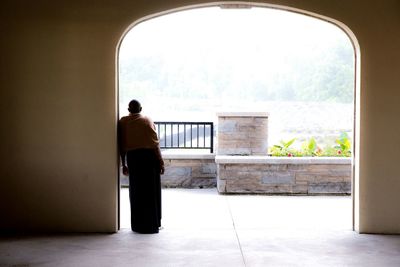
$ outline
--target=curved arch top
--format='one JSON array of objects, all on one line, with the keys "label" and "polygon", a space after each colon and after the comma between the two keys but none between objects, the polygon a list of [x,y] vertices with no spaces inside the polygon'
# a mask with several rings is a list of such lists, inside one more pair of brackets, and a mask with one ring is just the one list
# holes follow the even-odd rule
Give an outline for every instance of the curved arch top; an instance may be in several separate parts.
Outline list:
[{"label": "curved arch top", "polygon": [[283,5],[258,2],[230,1],[225,1],[223,2],[209,2],[200,4],[186,5],[180,7],[169,9],[164,11],[151,14],[138,19],[130,24],[124,31],[118,43],[117,47],[117,51],[118,51],[123,40],[126,35],[132,28],[141,23],[154,18],[165,15],[169,14],[188,10],[193,9],[211,7],[234,8],[249,8],[256,7],[274,9],[296,13],[309,16],[315,18],[328,22],[336,26],[344,31],[348,36],[354,48],[357,59],[360,52],[359,43],[353,31],[345,24],[340,21],[333,18],[309,11],[298,8]]}]

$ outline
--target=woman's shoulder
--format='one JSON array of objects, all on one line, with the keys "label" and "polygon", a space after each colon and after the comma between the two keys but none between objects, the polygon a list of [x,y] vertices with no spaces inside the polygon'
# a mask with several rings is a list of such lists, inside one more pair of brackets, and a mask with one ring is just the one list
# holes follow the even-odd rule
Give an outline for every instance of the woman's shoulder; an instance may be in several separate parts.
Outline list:
[{"label": "woman's shoulder", "polygon": [[131,115],[125,116],[120,118],[119,122],[120,124],[124,124],[133,122],[141,124],[148,124],[152,125],[153,123],[152,119],[150,117],[140,114],[133,114],[135,115]]},{"label": "woman's shoulder", "polygon": [[122,122],[129,120],[129,116],[124,116],[120,118],[119,121]]},{"label": "woman's shoulder", "polygon": [[130,114],[126,116],[122,116],[120,119],[120,121],[133,120],[138,119],[142,117],[141,114]]}]

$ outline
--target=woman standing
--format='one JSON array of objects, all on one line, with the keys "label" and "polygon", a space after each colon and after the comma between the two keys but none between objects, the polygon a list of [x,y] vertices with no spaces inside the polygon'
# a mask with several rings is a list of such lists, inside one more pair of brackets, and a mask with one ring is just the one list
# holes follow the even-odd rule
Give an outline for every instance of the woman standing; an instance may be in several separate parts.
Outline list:
[{"label": "woman standing", "polygon": [[140,103],[136,99],[129,102],[129,115],[121,118],[118,125],[118,140],[121,159],[124,174],[129,176],[129,192],[131,212],[131,227],[133,231],[140,233],[158,233],[161,226],[161,191],[160,174],[164,174],[164,165],[159,146],[159,142],[154,124],[149,118],[140,114],[142,108]]}]

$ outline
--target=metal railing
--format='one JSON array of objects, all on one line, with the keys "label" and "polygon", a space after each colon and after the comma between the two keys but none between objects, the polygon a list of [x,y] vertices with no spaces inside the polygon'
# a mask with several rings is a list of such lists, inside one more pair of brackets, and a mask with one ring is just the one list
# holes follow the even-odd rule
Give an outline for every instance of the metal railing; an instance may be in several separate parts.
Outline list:
[{"label": "metal railing", "polygon": [[160,149],[209,149],[211,154],[213,153],[214,139],[214,127],[213,122],[181,122],[159,121],[154,122],[156,129],[160,142]]}]

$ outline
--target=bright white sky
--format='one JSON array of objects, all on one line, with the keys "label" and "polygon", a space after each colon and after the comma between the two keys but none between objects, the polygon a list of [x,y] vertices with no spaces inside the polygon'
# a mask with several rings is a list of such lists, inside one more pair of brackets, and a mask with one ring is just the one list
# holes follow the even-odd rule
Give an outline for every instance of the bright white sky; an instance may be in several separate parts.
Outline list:
[{"label": "bright white sky", "polygon": [[[336,26],[311,17],[290,12],[265,8],[237,9],[221,9],[217,7],[203,8],[174,13],[146,21],[135,26],[126,36],[123,41],[120,52],[120,57],[134,57],[138,54],[143,55],[153,55],[167,50],[173,57],[185,57],[185,53],[193,53],[192,47],[200,46],[205,50],[213,52],[217,51],[216,46],[224,50],[225,54],[233,53],[237,56],[246,56],[246,52],[237,54],[238,49],[252,49],[249,53],[256,52],[266,52],[283,49],[287,46],[292,49],[292,41],[300,38],[304,41],[297,45],[313,45],[318,39],[327,42],[338,39],[349,40],[343,31]],[[271,41],[271,36],[275,37]]]}]

